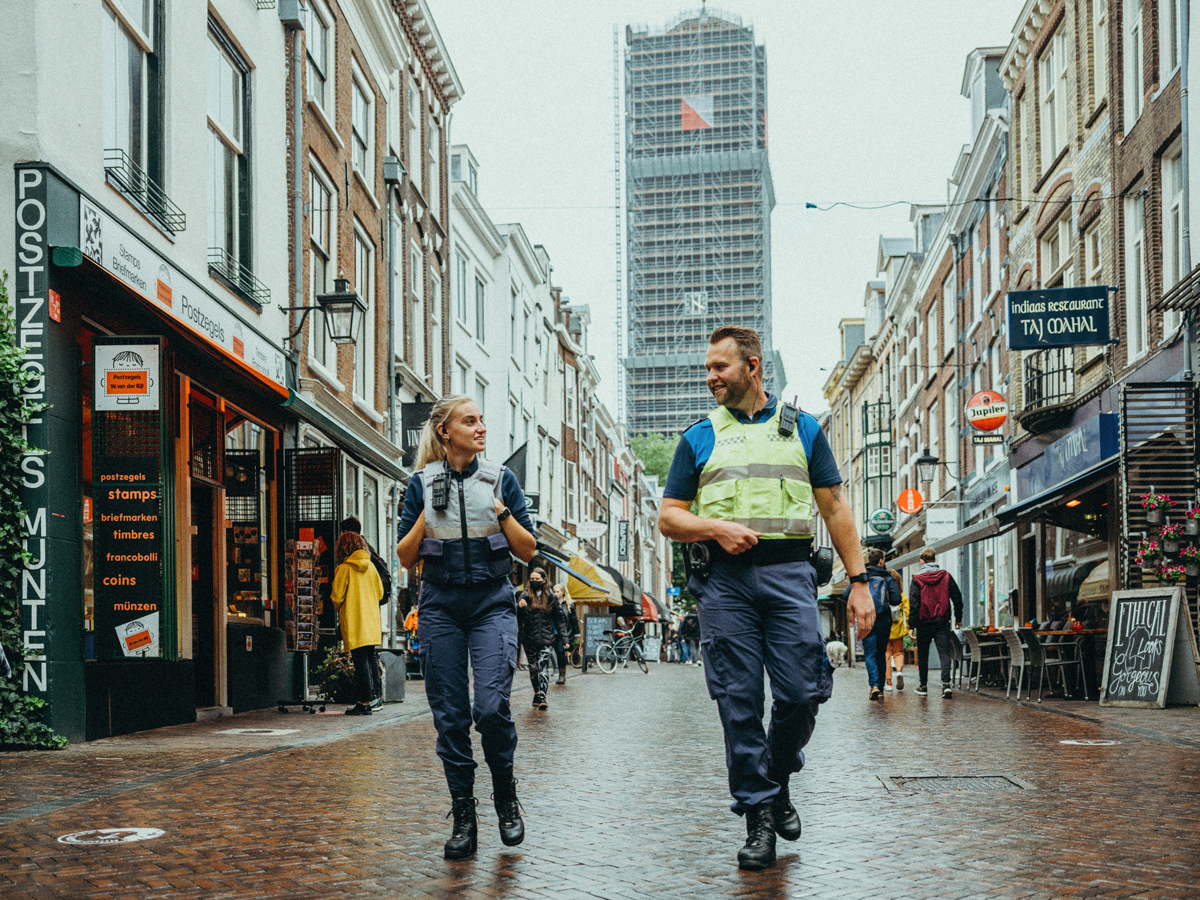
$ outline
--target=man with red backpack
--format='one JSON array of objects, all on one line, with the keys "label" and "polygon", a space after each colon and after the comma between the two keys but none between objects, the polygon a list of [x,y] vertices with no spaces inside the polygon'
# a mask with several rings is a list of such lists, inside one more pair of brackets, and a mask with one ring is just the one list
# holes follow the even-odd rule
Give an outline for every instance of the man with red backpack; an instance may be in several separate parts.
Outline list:
[{"label": "man with red backpack", "polygon": [[932,547],[926,547],[921,553],[921,571],[914,575],[908,590],[909,620],[914,626],[908,634],[917,644],[917,696],[922,697],[928,695],[929,661],[929,641],[937,645],[938,657],[942,664],[942,697],[948,701],[952,694],[950,687],[950,603],[954,604],[954,628],[962,628],[963,605],[962,594],[952,575],[936,563],[937,556]]}]

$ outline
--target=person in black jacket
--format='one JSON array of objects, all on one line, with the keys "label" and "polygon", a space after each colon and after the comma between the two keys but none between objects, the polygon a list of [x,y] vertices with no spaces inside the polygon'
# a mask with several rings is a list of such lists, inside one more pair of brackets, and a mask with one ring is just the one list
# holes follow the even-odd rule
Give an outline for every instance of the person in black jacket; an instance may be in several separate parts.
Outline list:
[{"label": "person in black jacket", "polygon": [[541,665],[541,654],[558,644],[566,643],[562,635],[568,635],[566,618],[558,598],[547,586],[546,572],[540,567],[535,567],[530,572],[528,584],[518,603],[518,613],[521,635],[528,661],[529,674],[534,691],[532,706],[537,709],[547,710],[548,664]]},{"label": "person in black jacket", "polygon": [[[900,586],[883,565],[885,553],[877,548],[872,548],[867,553],[864,561],[868,578],[868,586],[875,605],[876,616],[874,625],[869,633],[861,636],[869,684],[869,700],[881,700],[887,672],[887,647],[892,624],[891,607],[900,607],[902,600]],[[851,585],[847,585],[843,597],[848,601]]]},{"label": "person in black jacket", "polygon": [[919,682],[916,693],[920,696],[927,696],[928,655],[930,640],[936,644],[941,664],[942,695],[945,700],[952,697],[950,674],[950,613],[953,604],[955,629],[962,629],[963,603],[961,592],[952,575],[937,564],[935,551],[930,547],[925,547],[919,556],[923,564],[919,573],[913,577],[910,586],[910,636],[916,641],[917,649]]}]

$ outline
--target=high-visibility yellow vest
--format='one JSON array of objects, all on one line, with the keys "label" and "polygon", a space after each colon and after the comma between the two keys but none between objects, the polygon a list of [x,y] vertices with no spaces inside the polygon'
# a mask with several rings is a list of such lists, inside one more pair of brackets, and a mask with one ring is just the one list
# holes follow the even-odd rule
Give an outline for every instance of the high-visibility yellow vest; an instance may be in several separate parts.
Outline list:
[{"label": "high-visibility yellow vest", "polygon": [[719,407],[708,415],[714,430],[714,448],[700,475],[699,490],[695,499],[695,514],[701,517],[737,522],[759,533],[762,539],[801,539],[815,537],[815,523],[807,455],[797,430],[790,438],[780,435],[778,429],[781,405],[777,404],[775,413],[769,420],[755,424],[742,423],[727,408]]}]

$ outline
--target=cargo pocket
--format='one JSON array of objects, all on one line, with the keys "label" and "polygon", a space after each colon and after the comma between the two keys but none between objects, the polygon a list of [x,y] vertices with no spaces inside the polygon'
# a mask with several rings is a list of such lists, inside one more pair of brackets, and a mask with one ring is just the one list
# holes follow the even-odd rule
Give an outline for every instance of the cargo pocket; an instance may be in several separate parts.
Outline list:
[{"label": "cargo pocket", "polygon": [[717,482],[707,487],[702,490],[703,504],[706,508],[705,518],[712,518],[731,519],[733,516],[737,486],[736,480],[730,479]]},{"label": "cargo pocket", "polygon": [[490,535],[487,539],[490,550],[493,556],[509,554],[509,544],[506,536],[501,532],[496,534]]},{"label": "cargo pocket", "polygon": [[727,695],[727,685],[726,678],[728,670],[725,657],[728,647],[723,643],[718,641],[700,642],[706,684],[711,699],[719,700]]}]

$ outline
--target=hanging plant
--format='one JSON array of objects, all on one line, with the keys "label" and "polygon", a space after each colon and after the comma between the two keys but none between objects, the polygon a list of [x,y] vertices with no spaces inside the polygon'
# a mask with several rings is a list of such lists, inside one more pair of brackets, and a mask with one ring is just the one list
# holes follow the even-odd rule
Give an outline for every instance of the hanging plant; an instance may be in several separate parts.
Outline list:
[{"label": "hanging plant", "polygon": [[1173,507],[1177,504],[1167,494],[1148,493],[1141,495],[1142,505],[1144,509],[1148,510],[1163,509]]},{"label": "hanging plant", "polygon": [[1142,564],[1143,560],[1150,562],[1157,559],[1162,553],[1161,544],[1157,541],[1147,539],[1143,539],[1134,547],[1134,553],[1137,558],[1138,564]]},{"label": "hanging plant", "polygon": [[11,664],[12,674],[9,678],[0,677],[0,750],[59,749],[66,746],[66,739],[54,733],[42,720],[46,701],[24,693],[20,688],[24,662],[21,652],[19,596],[16,586],[24,565],[31,558],[24,545],[24,525],[26,511],[20,501],[22,473],[20,466],[21,455],[31,450],[25,438],[24,429],[34,414],[46,408],[44,404],[28,404],[22,393],[36,377],[33,371],[22,369],[25,351],[14,342],[15,326],[7,290],[7,272],[0,272],[0,641]]},{"label": "hanging plant", "polygon": [[1164,565],[1159,568],[1158,573],[1159,580],[1165,583],[1175,583],[1183,581],[1186,576],[1185,566],[1181,565]]}]

